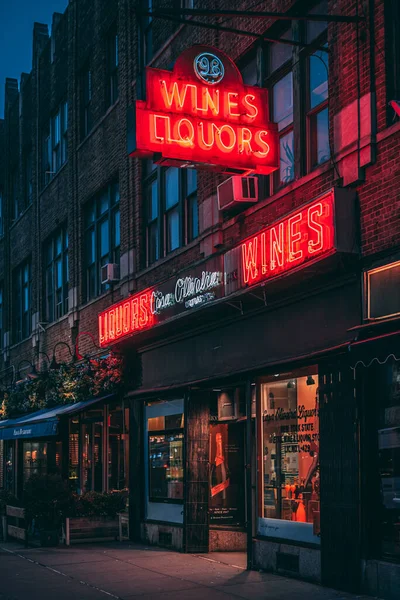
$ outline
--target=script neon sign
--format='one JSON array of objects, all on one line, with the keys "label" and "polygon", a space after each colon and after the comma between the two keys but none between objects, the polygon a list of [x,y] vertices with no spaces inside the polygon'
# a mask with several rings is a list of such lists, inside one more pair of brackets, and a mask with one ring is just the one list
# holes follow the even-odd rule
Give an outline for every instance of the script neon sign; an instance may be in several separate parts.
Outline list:
[{"label": "script neon sign", "polygon": [[[132,154],[141,157],[151,157],[155,154],[161,156],[157,161],[184,166],[192,165],[234,172],[267,174],[279,167],[279,148],[276,125],[268,121],[268,97],[265,89],[244,85],[241,75],[233,62],[219,51],[213,49],[214,70],[220,64],[217,78],[212,82],[212,68],[205,72],[205,46],[194,46],[183,53],[176,62],[173,71],[146,68],[146,101],[140,100],[136,101],[136,148]],[[202,71],[196,63],[200,56]]]},{"label": "script neon sign", "polygon": [[307,262],[312,261],[331,251],[335,251],[334,236],[335,231],[334,210],[334,194],[329,193],[316,201],[291,214],[281,221],[270,226],[241,244],[241,259],[242,285],[250,285],[277,276],[294,268],[302,266]]}]

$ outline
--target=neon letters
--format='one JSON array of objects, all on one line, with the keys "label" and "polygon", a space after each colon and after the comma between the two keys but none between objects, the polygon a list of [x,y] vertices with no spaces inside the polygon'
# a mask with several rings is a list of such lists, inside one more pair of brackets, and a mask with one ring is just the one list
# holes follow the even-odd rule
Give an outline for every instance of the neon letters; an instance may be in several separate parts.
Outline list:
[{"label": "neon letters", "polygon": [[155,154],[161,155],[163,164],[192,164],[218,170],[246,173],[254,172],[267,174],[279,167],[277,127],[268,121],[268,97],[265,89],[244,85],[239,71],[230,59],[217,50],[212,50],[216,65],[209,64],[206,78],[199,77],[199,65],[205,69],[203,62],[206,47],[196,46],[184,52],[178,59],[172,72],[150,68],[146,68],[146,101],[138,100],[136,104],[136,148],[132,155],[142,157],[151,157]]}]

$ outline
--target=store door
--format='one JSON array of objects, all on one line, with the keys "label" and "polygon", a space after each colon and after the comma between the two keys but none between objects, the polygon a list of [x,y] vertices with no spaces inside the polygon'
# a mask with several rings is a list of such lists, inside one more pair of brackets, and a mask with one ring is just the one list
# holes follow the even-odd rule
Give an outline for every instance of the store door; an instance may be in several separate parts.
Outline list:
[{"label": "store door", "polygon": [[210,496],[209,501],[210,527],[221,526],[236,528],[244,528],[245,524],[245,448],[244,442],[245,436],[245,423],[231,422],[210,424],[209,454],[210,458],[209,483]]}]

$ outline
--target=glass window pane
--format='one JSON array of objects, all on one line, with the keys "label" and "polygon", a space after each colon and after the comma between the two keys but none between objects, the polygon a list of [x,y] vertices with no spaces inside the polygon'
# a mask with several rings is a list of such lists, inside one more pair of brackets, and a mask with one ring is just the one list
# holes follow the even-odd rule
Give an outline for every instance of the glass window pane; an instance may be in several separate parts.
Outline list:
[{"label": "glass window pane", "polygon": [[188,195],[197,190],[197,171],[193,169],[186,169],[187,179],[187,195]]},{"label": "glass window pane", "polygon": [[95,260],[95,234],[94,230],[90,230],[87,234],[86,241],[87,241],[86,248],[86,259],[87,265],[88,265],[92,264]]},{"label": "glass window pane", "polygon": [[62,286],[63,277],[62,276],[62,261],[60,257],[56,262],[55,264],[56,280],[56,288],[61,288]]},{"label": "glass window pane", "polygon": [[100,236],[100,256],[103,257],[109,254],[109,223],[108,219],[101,223],[99,228]]},{"label": "glass window pane", "polygon": [[158,228],[157,223],[153,223],[148,229],[148,243],[149,247],[148,251],[149,255],[149,263],[152,263],[159,259],[159,245]]},{"label": "glass window pane", "polygon": [[319,51],[310,56],[309,60],[310,78],[310,108],[313,108],[328,98],[328,54],[322,51]]},{"label": "glass window pane", "polygon": [[195,194],[188,199],[188,241],[191,241],[197,237],[199,233],[198,208],[197,194]]},{"label": "glass window pane", "polygon": [[114,247],[116,247],[120,245],[120,212],[119,210],[114,213]]},{"label": "glass window pane", "polygon": [[288,183],[294,179],[294,143],[293,130],[288,133],[280,138],[280,170],[279,168],[280,186]]},{"label": "glass window pane", "polygon": [[92,200],[87,206],[86,208],[85,219],[85,226],[87,226],[95,220],[95,204]]},{"label": "glass window pane", "polygon": [[180,246],[179,223],[179,210],[180,209],[176,208],[168,213],[167,214],[167,251],[170,252],[176,249]]},{"label": "glass window pane", "polygon": [[329,124],[328,107],[320,112],[311,116],[310,119],[310,128],[311,160],[311,166],[313,167],[329,160],[330,155],[329,140]]},{"label": "glass window pane", "polygon": [[68,125],[68,104],[66,101],[63,105],[63,131],[64,133],[67,131]]},{"label": "glass window pane", "polygon": [[173,206],[179,202],[179,172],[178,168],[171,167],[166,171],[165,176],[165,205],[167,209]]},{"label": "glass window pane", "polygon": [[111,190],[112,203],[118,203],[120,199],[119,186],[119,185],[120,184],[116,183],[112,185]]},{"label": "glass window pane", "polygon": [[240,69],[243,79],[244,84],[253,86],[257,86],[257,65],[256,54],[251,59],[247,61],[245,65]]},{"label": "glass window pane", "polygon": [[57,255],[61,254],[62,248],[62,235],[61,231],[60,231],[55,240],[55,250],[56,255]]},{"label": "glass window pane", "polygon": [[[328,24],[327,21],[307,21],[307,42],[309,43],[312,41],[327,29]],[[311,14],[319,14],[324,15],[328,13],[328,4],[327,0],[324,0],[308,12]]]},{"label": "glass window pane", "polygon": [[101,195],[99,199],[98,206],[99,215],[103,214],[108,210],[109,206],[109,201],[108,190]]},{"label": "glass window pane", "polygon": [[150,499],[166,499],[183,500],[183,433],[151,435],[149,435],[149,493]]},{"label": "glass window pane", "polygon": [[292,72],[290,72],[273,86],[273,121],[278,124],[278,129],[281,130],[293,122],[293,85]]},{"label": "glass window pane", "polygon": [[148,221],[152,221],[157,218],[158,214],[158,180],[156,179],[151,182],[150,187],[147,191],[147,217]]},{"label": "glass window pane", "polygon": [[[292,58],[292,46],[288,44],[283,44],[278,42],[270,44],[270,71],[271,73],[277,69],[285,63]],[[291,40],[293,36],[291,30],[290,30],[280,36],[282,39]]]}]

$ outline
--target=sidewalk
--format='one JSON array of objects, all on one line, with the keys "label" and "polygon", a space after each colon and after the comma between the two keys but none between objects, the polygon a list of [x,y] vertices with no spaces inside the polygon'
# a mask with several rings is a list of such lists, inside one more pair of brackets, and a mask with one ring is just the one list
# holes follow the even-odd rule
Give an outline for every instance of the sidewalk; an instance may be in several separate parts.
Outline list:
[{"label": "sidewalk", "polygon": [[244,598],[251,600],[265,599],[272,600],[351,600],[368,597],[355,596],[300,581],[271,574],[245,570],[245,555],[237,553],[215,553],[204,555],[189,555],[158,548],[122,543],[115,543],[53,548],[25,548],[17,543],[0,543],[0,600],[105,600],[112,598],[127,600],[139,597],[143,600],[159,598],[167,600],[223,600]]}]

